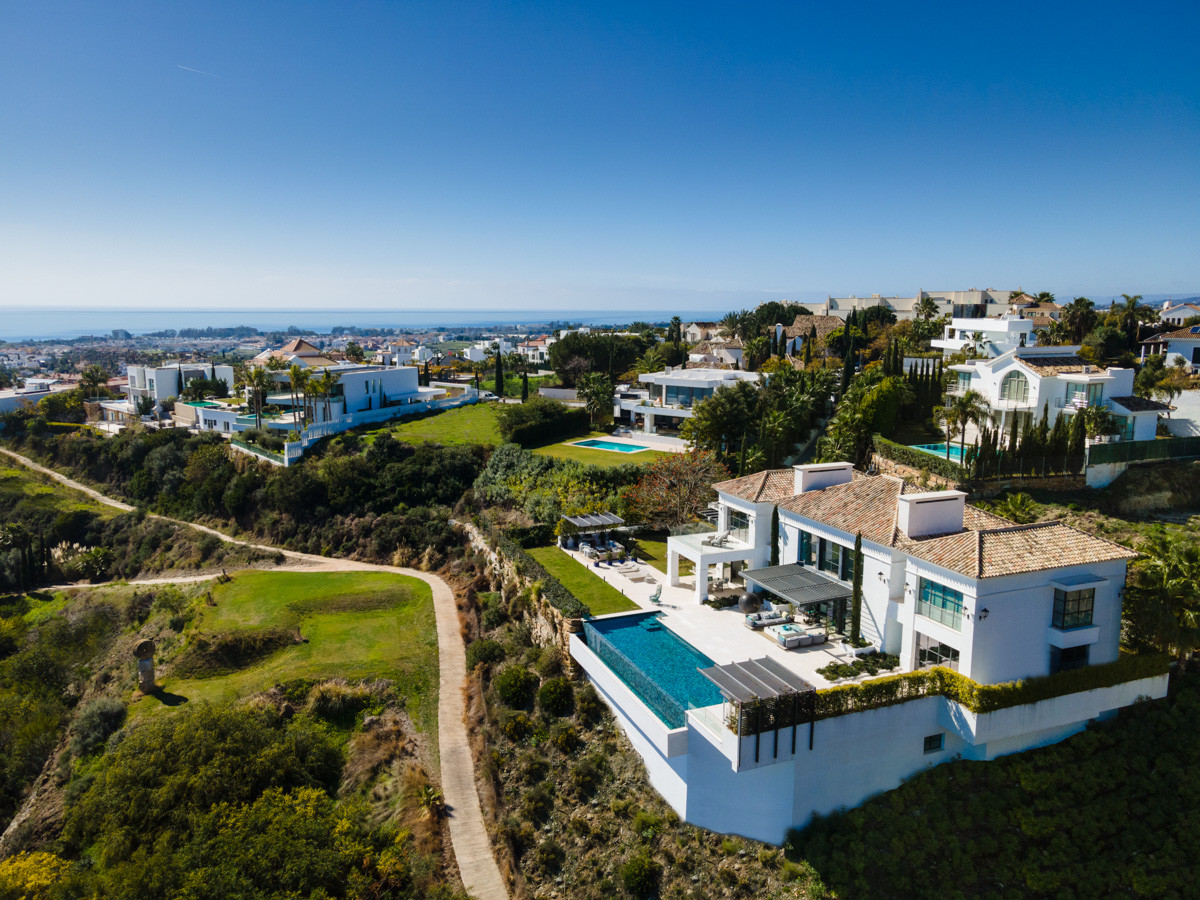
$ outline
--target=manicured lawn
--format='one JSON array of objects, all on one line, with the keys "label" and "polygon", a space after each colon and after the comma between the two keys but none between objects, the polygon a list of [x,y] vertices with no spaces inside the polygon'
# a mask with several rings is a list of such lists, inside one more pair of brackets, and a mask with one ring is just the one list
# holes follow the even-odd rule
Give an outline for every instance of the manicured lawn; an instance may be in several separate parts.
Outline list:
[{"label": "manicured lawn", "polygon": [[[650,532],[636,537],[636,543],[638,558],[644,560],[664,574],[667,572],[667,534],[663,532]],[[680,557],[680,576],[693,574],[692,562]]]},{"label": "manicured lawn", "polygon": [[[410,714],[431,740],[436,740],[437,682],[437,636],[430,588],[422,581],[388,573],[321,573],[248,571],[237,574],[231,582],[211,588],[215,607],[203,607],[197,623],[202,632],[225,632],[269,626],[297,627],[306,642],[283,648],[259,663],[223,676],[183,679],[161,678],[165,692],[190,701],[231,701],[290,679],[351,678],[385,678],[394,682],[405,697]],[[147,713],[160,704],[149,698],[141,704]]]},{"label": "manicured lawn", "polygon": [[373,442],[373,436],[386,430],[397,440],[410,443],[431,442],[445,444],[476,444],[498,446],[503,442],[496,419],[493,403],[478,403],[444,411],[434,415],[399,423],[386,429],[377,429],[367,434],[366,439]]},{"label": "manicured lawn", "polygon": [[591,570],[578,562],[556,546],[531,549],[530,554],[564,585],[568,590],[589,607],[594,616],[638,609],[637,605]]},{"label": "manicured lawn", "polygon": [[572,446],[575,442],[590,439],[611,439],[611,435],[601,432],[593,432],[586,436],[573,438],[566,441],[546,445],[541,447],[531,448],[534,453],[572,460],[593,465],[611,466],[629,463],[646,464],[668,454],[659,451],[647,450],[634,453],[625,453]]}]

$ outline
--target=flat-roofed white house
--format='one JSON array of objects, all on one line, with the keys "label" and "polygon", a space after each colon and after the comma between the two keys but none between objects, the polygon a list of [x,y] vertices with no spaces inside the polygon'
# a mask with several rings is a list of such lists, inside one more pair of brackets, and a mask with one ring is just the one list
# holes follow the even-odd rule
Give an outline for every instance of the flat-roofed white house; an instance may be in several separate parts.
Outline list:
[{"label": "flat-roofed white house", "polygon": [[693,406],[722,387],[742,381],[756,382],[762,378],[761,373],[711,368],[682,368],[668,367],[661,372],[639,375],[639,384],[645,389],[628,391],[616,402],[614,412],[617,418],[639,427],[649,435],[661,430],[676,431],[684,420],[691,417]]},{"label": "flat-roofed white house", "polygon": [[995,357],[1017,348],[1037,345],[1034,320],[1014,315],[1005,315],[998,318],[953,318],[949,325],[945,326],[942,338],[931,340],[931,346],[942,350],[946,356],[966,350],[971,353]]},{"label": "flat-roofed white house", "polygon": [[829,295],[824,303],[808,304],[814,314],[836,316],[845,320],[853,310],[860,312],[875,307],[883,307],[894,313],[899,321],[915,319],[920,301],[927,298],[933,300],[937,316],[968,317],[977,318],[1003,314],[1010,306],[1009,295],[1015,292],[991,289],[979,290],[974,288],[964,291],[930,291],[920,290],[912,297],[872,295],[865,297],[854,296],[837,298]]},{"label": "flat-roofed white house", "polygon": [[972,389],[984,396],[1002,435],[1007,434],[1013,417],[1017,417],[1017,429],[1023,429],[1026,418],[1039,419],[1045,408],[1051,423],[1060,415],[1071,415],[1090,406],[1107,407],[1118,420],[1120,440],[1150,440],[1155,437],[1158,415],[1169,409],[1166,405],[1134,395],[1134,370],[1126,368],[1093,366],[1079,357],[1075,346],[1019,347],[993,359],[975,360],[949,367],[956,374],[947,391],[953,396]]},{"label": "flat-roofed white house", "polygon": [[[699,570],[740,560],[742,581],[766,601],[779,633],[773,639],[738,612],[673,601],[662,613],[633,613],[584,621],[583,634],[570,636],[571,653],[609,705],[647,765],[651,782],[684,819],[710,829],[779,843],[788,828],[859,803],[933,765],[959,758],[982,760],[1056,742],[1138,700],[1166,696],[1167,672],[1161,660],[1120,657],[1121,597],[1131,550],[1054,522],[1020,526],[966,504],[962,491],[922,492],[894,476],[864,476],[845,462],[762,472],[718,484],[718,532],[668,538],[669,581],[679,583],[678,558],[693,558]],[[813,674],[817,665],[854,657],[844,642],[856,567],[861,566],[861,633],[874,647],[899,656],[900,679],[893,694],[845,694]],[[1014,685],[989,707],[970,698],[988,694],[986,686],[1039,678],[1036,700]],[[774,512],[779,518],[777,565],[770,565]],[[707,572],[699,573],[693,600],[702,598]],[[975,685],[969,694],[957,693],[951,684]],[[861,534],[861,560],[853,551]]]},{"label": "flat-roofed white house", "polygon": [[1190,372],[1200,371],[1200,325],[1194,325],[1156,335],[1143,341],[1141,356],[1143,360],[1150,354],[1165,354],[1167,365],[1184,364]]}]

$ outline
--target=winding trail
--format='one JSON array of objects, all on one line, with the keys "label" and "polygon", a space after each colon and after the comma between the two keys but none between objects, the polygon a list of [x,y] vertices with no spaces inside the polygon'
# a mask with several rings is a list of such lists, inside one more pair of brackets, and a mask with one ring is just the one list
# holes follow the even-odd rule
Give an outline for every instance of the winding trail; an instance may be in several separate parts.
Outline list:
[{"label": "winding trail", "polygon": [[[475,779],[475,768],[465,725],[465,700],[466,668],[465,653],[454,593],[446,582],[435,575],[416,570],[303,553],[234,538],[212,528],[151,513],[154,518],[211,534],[226,542],[275,553],[303,564],[303,571],[378,571],[404,575],[424,581],[431,588],[435,613],[439,653],[438,746],[443,797],[449,812],[448,821],[452,846],[465,889],[478,900],[507,900],[509,895],[495,858],[484,821]],[[0,448],[0,454],[73,490],[79,491],[97,502],[126,512],[135,509],[9,450]],[[209,580],[214,575],[170,579],[175,582]],[[152,579],[137,583],[165,583],[167,579]]]}]

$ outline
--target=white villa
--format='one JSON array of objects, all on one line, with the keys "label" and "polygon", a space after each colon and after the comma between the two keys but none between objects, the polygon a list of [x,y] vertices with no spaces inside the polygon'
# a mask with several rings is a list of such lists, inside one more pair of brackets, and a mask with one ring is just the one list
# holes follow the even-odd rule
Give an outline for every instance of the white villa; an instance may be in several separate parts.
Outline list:
[{"label": "white villa", "polygon": [[1034,332],[1035,324],[1033,319],[1007,314],[998,318],[953,318],[949,325],[945,326],[942,338],[930,341],[933,347],[941,350],[948,356],[964,350],[994,358],[1017,348],[1037,345],[1037,340]]},{"label": "white villa", "polygon": [[640,428],[647,434],[658,433],[660,428],[675,432],[684,420],[692,416],[692,406],[711,395],[720,387],[743,381],[759,381],[762,373],[710,368],[683,368],[667,367],[664,371],[639,375],[639,381],[646,389],[623,392],[615,404],[614,415],[616,419]]},{"label": "white villa", "polygon": [[119,400],[103,400],[99,402],[101,418],[107,422],[124,423],[137,416],[139,403],[147,399],[153,401],[154,413],[159,414],[163,411],[162,401],[182,397],[184,390],[190,382],[198,380],[213,380],[224,382],[227,391],[232,392],[235,379],[233,367],[229,365],[219,365],[209,362],[182,363],[178,362],[159,366],[126,366],[127,377],[126,398]]},{"label": "white villa", "polygon": [[1143,341],[1141,356],[1143,360],[1150,354],[1160,353],[1165,355],[1167,365],[1174,365],[1181,361],[1193,373],[1200,371],[1200,324],[1160,334]]},{"label": "white villa", "polygon": [[[863,476],[845,462],[762,472],[715,485],[719,508],[717,532],[669,537],[669,592],[652,611],[586,619],[582,634],[570,635],[571,653],[609,705],[645,761],[653,785],[683,818],[702,827],[778,843],[789,827],[805,825],[812,816],[854,806],[931,766],[957,758],[983,760],[1056,742],[1140,699],[1166,696],[1166,670],[1120,657],[1121,597],[1131,550],[1057,523],[1018,525],[967,505],[962,491],[922,493],[894,476]],[[861,634],[875,648],[899,656],[898,673],[913,673],[883,701],[833,690],[816,668],[857,658],[838,633],[848,633],[855,565],[861,565]],[[729,564],[767,602],[769,621],[786,623],[759,630],[741,611],[702,606],[711,569]],[[971,700],[993,684],[1047,678],[1036,699],[1022,700],[1016,688],[989,708]],[[690,586],[679,575],[680,558],[692,559],[697,574]],[[771,566],[772,514],[778,510],[778,564]],[[959,676],[978,693],[954,693]],[[853,552],[857,535],[863,539],[860,563]],[[1093,669],[1091,679],[1071,670]]]},{"label": "white villa", "polygon": [[1070,415],[1089,406],[1106,406],[1118,420],[1120,440],[1150,440],[1155,437],[1158,414],[1169,409],[1166,405],[1134,395],[1134,370],[1125,368],[1091,366],[1077,356],[1078,346],[1018,347],[992,359],[972,360],[949,368],[957,374],[957,380],[947,390],[952,396],[973,389],[984,396],[1002,434],[1007,434],[1013,417],[1017,417],[1020,430],[1027,418],[1039,419],[1045,407],[1051,423],[1060,415]]},{"label": "white villa", "polygon": [[1200,316],[1200,304],[1189,302],[1174,303],[1169,300],[1164,302],[1160,314],[1161,322],[1181,327],[1188,320]]}]

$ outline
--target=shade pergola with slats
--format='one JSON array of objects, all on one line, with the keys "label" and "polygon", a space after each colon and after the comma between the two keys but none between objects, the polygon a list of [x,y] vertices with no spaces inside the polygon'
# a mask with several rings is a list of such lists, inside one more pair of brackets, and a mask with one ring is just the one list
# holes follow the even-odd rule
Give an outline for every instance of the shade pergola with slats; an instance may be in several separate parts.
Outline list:
[{"label": "shade pergola with slats", "polygon": [[816,707],[816,688],[770,656],[700,669],[700,674],[716,686],[730,708],[732,715],[726,717],[727,725],[738,734],[739,763],[742,736],[755,735],[754,762],[759,763],[761,735],[769,731],[774,732],[773,757],[778,758],[780,729],[791,729],[791,753],[795,753],[797,727],[806,723],[810,725],[809,748],[812,749],[812,732]]}]

